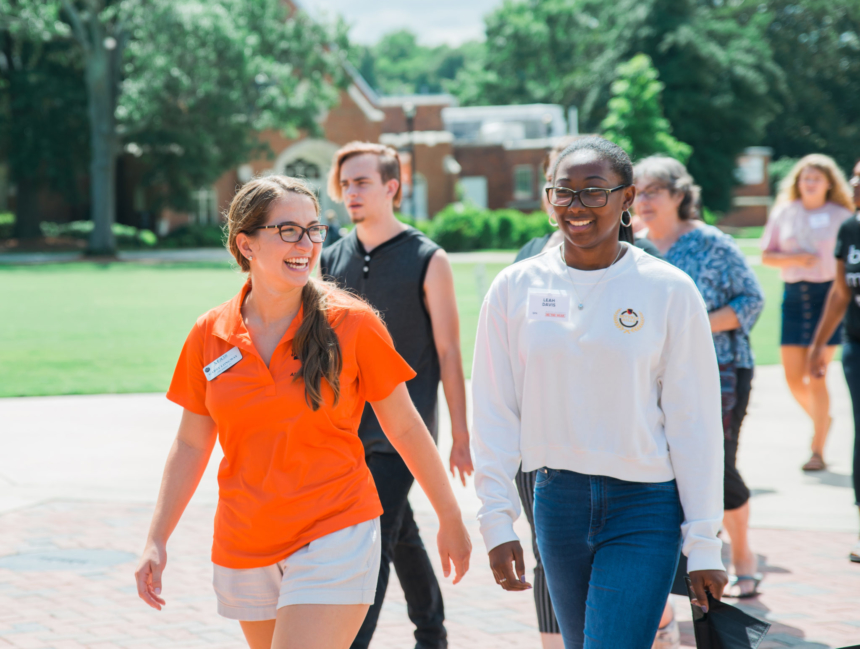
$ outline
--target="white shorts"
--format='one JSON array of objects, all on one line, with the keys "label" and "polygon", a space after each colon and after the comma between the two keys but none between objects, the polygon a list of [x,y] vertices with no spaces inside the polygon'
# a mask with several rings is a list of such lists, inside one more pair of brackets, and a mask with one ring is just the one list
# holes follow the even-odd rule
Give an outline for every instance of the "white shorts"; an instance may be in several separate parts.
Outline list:
[{"label": "white shorts", "polygon": [[243,621],[259,621],[275,619],[279,608],[299,604],[331,604],[338,605],[373,604],[375,596],[381,557],[380,518],[376,518],[332,533],[311,542],[282,561],[270,566],[248,569],[233,569],[215,565],[213,582],[218,601],[218,613],[225,618]]}]

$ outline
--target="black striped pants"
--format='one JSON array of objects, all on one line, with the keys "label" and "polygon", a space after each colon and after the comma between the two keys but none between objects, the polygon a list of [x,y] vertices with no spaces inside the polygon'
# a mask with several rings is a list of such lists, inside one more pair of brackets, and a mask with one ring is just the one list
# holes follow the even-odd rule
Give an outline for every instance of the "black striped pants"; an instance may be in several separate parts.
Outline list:
[{"label": "black striped pants", "polygon": [[540,633],[549,633],[560,634],[560,629],[552,605],[548,589],[543,566],[537,544],[535,531],[534,514],[534,490],[537,471],[524,473],[521,466],[517,473],[515,480],[521,502],[531,529],[533,550],[536,561],[534,576],[533,591]]}]

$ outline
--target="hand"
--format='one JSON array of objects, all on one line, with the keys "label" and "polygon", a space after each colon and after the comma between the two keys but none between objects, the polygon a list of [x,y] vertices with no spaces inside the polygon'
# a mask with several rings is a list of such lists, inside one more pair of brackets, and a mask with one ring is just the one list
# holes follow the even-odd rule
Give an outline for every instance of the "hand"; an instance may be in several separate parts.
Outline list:
[{"label": "hand", "polygon": [[809,268],[814,266],[818,263],[819,259],[817,255],[813,253],[801,253],[795,256],[797,265],[805,268]]},{"label": "hand", "polygon": [[728,582],[728,576],[725,570],[698,570],[689,573],[692,588],[695,598],[692,603],[702,608],[705,613],[708,609],[708,602],[707,591],[715,599],[719,601]]},{"label": "hand", "polygon": [[166,547],[162,544],[158,544],[150,541],[145,548],[135,575],[139,597],[152,607],[159,611],[167,603],[160,596],[162,585],[162,574],[167,562]]},{"label": "hand", "polygon": [[825,376],[826,370],[826,364],[825,349],[820,346],[811,346],[808,353],[807,360],[807,366],[809,375],[814,378],[820,378]]},{"label": "hand", "polygon": [[447,521],[440,521],[440,527],[437,537],[437,544],[441,559],[443,569],[443,573],[446,578],[450,575],[452,561],[454,565],[455,573],[453,584],[457,584],[465,575],[469,568],[469,563],[472,547],[468,531],[463,523],[459,510],[456,516]]},{"label": "hand", "polygon": [[459,470],[461,482],[466,487],[466,477],[471,475],[474,470],[469,445],[469,439],[468,432],[453,435],[453,443],[450,455],[449,464],[451,475],[456,478],[455,470]]},{"label": "hand", "polygon": [[[501,585],[504,590],[513,591],[518,591],[531,589],[532,585],[525,581],[525,571],[523,550],[519,541],[510,541],[495,547],[488,552],[490,565],[497,584]],[[513,562],[516,574],[512,568]]]}]

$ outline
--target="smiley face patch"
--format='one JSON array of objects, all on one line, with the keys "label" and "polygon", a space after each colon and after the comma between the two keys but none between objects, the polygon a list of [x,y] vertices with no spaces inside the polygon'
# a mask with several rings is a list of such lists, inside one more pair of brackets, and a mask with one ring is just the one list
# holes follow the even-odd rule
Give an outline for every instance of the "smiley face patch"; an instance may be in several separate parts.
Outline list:
[{"label": "smiley face patch", "polygon": [[617,310],[614,315],[614,323],[617,328],[624,333],[631,333],[637,331],[642,327],[643,319],[641,312],[636,311],[631,308]]}]

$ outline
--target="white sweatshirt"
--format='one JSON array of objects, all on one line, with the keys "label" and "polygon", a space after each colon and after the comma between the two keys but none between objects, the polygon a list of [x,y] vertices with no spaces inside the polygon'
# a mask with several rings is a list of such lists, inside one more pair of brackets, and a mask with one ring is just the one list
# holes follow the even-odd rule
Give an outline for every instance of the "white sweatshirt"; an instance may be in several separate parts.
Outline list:
[{"label": "white sweatshirt", "polygon": [[719,374],[706,308],[693,282],[684,272],[630,245],[621,260],[607,270],[581,271],[566,266],[557,247],[504,269],[494,281],[483,304],[478,327],[472,379],[474,410],[472,447],[476,463],[476,488],[482,503],[478,516],[487,550],[517,538],[512,525],[521,513],[514,480],[520,461],[525,472],[544,467],[647,483],[676,480],[685,518],[681,532],[689,570],[724,569],[720,556],[721,542],[717,537],[723,514],[723,439]]}]

